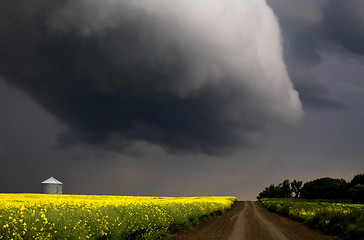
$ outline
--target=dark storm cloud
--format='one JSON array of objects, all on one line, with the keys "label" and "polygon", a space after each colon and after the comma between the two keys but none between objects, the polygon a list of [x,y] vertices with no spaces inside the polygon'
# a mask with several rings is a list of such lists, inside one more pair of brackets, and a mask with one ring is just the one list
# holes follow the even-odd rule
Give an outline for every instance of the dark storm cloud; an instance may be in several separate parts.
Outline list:
[{"label": "dark storm cloud", "polygon": [[360,0],[352,0],[346,1],[334,0],[328,2],[322,9],[325,16],[322,23],[321,28],[323,37],[330,41],[333,41],[339,44],[346,49],[352,52],[359,54],[364,55],[364,48],[363,44],[364,40],[364,17],[363,12],[364,6],[364,2]]},{"label": "dark storm cloud", "polygon": [[171,2],[162,0],[154,1],[83,1],[11,1],[0,1],[0,73],[8,83],[23,90],[45,109],[69,127],[60,137],[60,143],[67,145],[81,142],[119,151],[131,142],[139,140],[160,145],[172,151],[201,151],[212,154],[226,151],[238,146],[254,144],[261,133],[277,121],[295,123],[302,115],[300,103],[285,70],[282,60],[278,26],[269,8],[262,2],[251,1],[230,3],[226,1],[189,4],[184,1]]},{"label": "dark storm cloud", "polygon": [[267,0],[268,4],[272,7],[279,20],[285,43],[285,58],[289,74],[296,88],[300,92],[300,97],[304,105],[308,107],[318,107],[327,109],[340,108],[345,107],[346,103],[342,102],[331,94],[327,86],[317,79],[310,73],[312,68],[316,66],[322,61],[321,54],[324,52],[348,51],[357,54],[363,55],[364,30],[362,27],[364,23],[364,18],[361,12],[364,6],[363,1],[357,0],[342,1],[338,0],[303,1],[295,0],[291,1],[285,0]]}]

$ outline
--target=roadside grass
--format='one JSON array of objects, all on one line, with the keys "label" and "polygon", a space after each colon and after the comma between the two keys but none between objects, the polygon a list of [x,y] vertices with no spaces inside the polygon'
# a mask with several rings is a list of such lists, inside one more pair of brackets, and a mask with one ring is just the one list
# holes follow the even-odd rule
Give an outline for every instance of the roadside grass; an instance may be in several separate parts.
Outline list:
[{"label": "roadside grass", "polygon": [[260,200],[267,209],[274,212],[298,221],[304,222],[314,228],[322,230],[328,234],[339,235],[348,240],[353,240],[364,239],[364,204],[353,204],[346,201],[324,200],[311,200],[287,198],[286,199],[280,198],[264,198]]},{"label": "roadside grass", "polygon": [[236,200],[235,197],[144,197],[118,196],[80,195],[55,195],[33,194],[0,194],[0,239],[128,239],[164,239],[174,232],[190,228],[200,221],[213,215],[221,213],[229,209]]}]

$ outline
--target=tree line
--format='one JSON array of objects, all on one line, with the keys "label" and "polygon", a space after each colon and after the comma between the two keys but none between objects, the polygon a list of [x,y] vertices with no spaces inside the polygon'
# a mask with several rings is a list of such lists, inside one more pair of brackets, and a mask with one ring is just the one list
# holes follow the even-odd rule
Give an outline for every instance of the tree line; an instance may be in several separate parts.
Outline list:
[{"label": "tree line", "polygon": [[358,203],[364,203],[364,173],[355,175],[351,181],[349,182],[343,179],[341,179],[326,177],[317,179],[304,183],[301,181],[294,180],[291,182],[287,179],[281,183],[276,186],[272,184],[264,189],[257,197],[258,200],[262,198],[289,198],[291,197],[307,199],[348,199]]}]

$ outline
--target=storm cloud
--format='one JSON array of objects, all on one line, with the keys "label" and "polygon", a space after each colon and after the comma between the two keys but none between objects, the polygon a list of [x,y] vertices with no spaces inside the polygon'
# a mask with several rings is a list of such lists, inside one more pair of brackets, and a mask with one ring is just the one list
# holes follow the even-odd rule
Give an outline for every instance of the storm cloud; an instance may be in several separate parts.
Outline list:
[{"label": "storm cloud", "polygon": [[346,58],[356,58],[355,55],[364,55],[364,49],[363,43],[364,39],[364,28],[363,30],[364,18],[362,12],[364,5],[363,1],[357,0],[339,1],[341,0],[309,0],[305,1],[295,0],[267,0],[267,3],[271,6],[278,18],[283,35],[284,43],[285,60],[289,74],[299,94],[304,106],[309,108],[334,109],[339,109],[347,107],[346,103],[334,96],[327,85],[312,74],[312,69],[323,61],[322,55],[342,54]]},{"label": "storm cloud", "polygon": [[[140,0],[136,1],[120,0],[102,0],[50,1],[30,0],[13,1],[5,0],[0,2],[0,74],[7,83],[22,90],[68,128],[58,138],[60,144],[65,145],[84,143],[111,150],[121,151],[132,142],[141,141],[159,145],[170,151],[187,151],[217,154],[239,147],[255,144],[263,133],[278,123],[294,124],[301,119],[303,113],[299,97],[290,80],[283,59],[283,53],[278,23],[272,11],[264,1],[244,0],[216,1],[212,0],[196,1]],[[308,56],[310,62],[317,54],[313,52],[314,56]]]}]

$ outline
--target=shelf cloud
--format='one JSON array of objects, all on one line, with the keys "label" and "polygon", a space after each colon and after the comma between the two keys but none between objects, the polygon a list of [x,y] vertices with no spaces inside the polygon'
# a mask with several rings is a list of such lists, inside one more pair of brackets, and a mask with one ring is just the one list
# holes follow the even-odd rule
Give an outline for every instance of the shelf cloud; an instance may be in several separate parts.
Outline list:
[{"label": "shelf cloud", "polygon": [[309,0],[305,1],[295,0],[267,0],[267,2],[273,9],[279,21],[284,40],[284,44],[285,60],[289,74],[299,94],[304,107],[312,107],[324,109],[341,109],[347,107],[345,103],[336,97],[329,91],[329,87],[324,84],[311,73],[312,69],[322,62],[322,54],[336,54],[340,53],[345,59],[356,58],[355,55],[364,55],[364,46],[362,43],[364,40],[364,16],[361,11],[364,7],[364,2],[360,0],[350,0],[346,1],[334,0]]},{"label": "shelf cloud", "polygon": [[302,118],[303,112],[298,94],[289,77],[284,63],[280,30],[276,17],[265,1],[243,0],[225,0],[221,1],[207,0],[190,1],[182,0],[84,0],[62,1],[21,0],[17,1],[4,0],[0,2],[0,74],[7,83],[24,91],[68,128],[59,136],[59,143],[65,146],[80,143],[89,144],[112,150],[121,151],[132,142],[141,141],[159,145],[172,152],[203,152],[209,154],[220,154],[235,148],[256,144],[262,134],[279,123],[294,124]]}]

